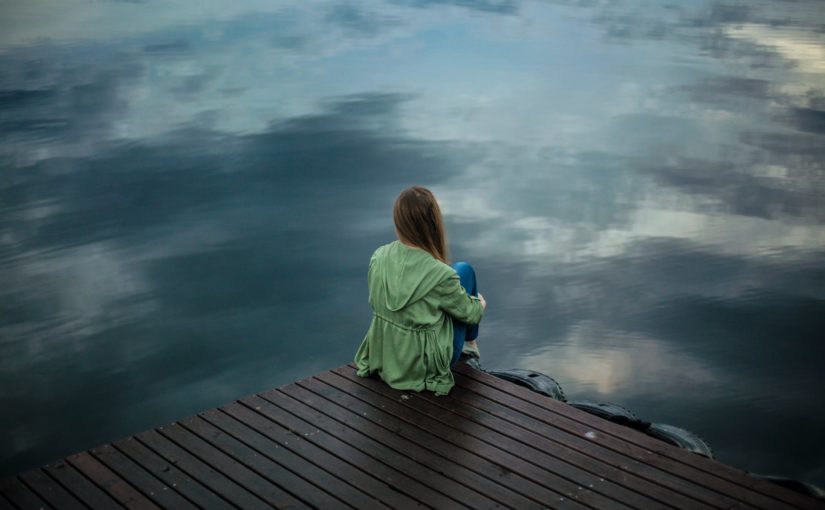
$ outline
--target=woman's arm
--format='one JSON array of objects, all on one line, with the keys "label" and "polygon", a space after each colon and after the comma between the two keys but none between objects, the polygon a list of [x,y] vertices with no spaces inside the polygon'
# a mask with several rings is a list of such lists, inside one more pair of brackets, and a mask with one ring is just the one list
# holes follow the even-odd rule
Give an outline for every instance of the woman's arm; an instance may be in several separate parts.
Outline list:
[{"label": "woman's arm", "polygon": [[455,319],[470,324],[476,324],[481,320],[485,307],[478,297],[468,295],[465,289],[461,286],[459,277],[456,273],[449,277],[437,285],[434,290],[438,293],[439,301],[439,307]]}]

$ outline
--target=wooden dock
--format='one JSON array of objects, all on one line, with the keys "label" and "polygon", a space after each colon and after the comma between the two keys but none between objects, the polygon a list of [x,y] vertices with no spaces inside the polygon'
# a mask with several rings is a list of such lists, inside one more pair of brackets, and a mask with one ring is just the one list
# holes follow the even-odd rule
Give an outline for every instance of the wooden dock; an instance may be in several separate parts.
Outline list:
[{"label": "wooden dock", "polygon": [[255,395],[110,444],[104,445],[0,482],[0,509],[28,508],[244,508],[373,508],[660,509],[804,509],[825,508],[821,502],[749,476],[742,471],[704,458],[581,411],[464,365],[456,370],[457,385],[447,398],[393,390],[377,379],[359,379],[349,365]]}]

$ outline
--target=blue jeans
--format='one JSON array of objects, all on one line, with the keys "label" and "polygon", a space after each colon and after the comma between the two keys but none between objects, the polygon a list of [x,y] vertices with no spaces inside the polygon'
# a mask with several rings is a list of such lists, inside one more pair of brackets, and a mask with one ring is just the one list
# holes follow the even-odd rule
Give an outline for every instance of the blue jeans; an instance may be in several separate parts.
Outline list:
[{"label": "blue jeans", "polygon": [[[479,328],[478,324],[471,325],[457,320],[453,318],[454,335],[453,342],[453,355],[451,365],[456,363],[461,355],[465,340],[473,340],[477,338]],[[474,270],[470,264],[465,262],[456,262],[452,266],[456,271],[460,279],[460,283],[470,296],[478,296],[476,278]]]}]

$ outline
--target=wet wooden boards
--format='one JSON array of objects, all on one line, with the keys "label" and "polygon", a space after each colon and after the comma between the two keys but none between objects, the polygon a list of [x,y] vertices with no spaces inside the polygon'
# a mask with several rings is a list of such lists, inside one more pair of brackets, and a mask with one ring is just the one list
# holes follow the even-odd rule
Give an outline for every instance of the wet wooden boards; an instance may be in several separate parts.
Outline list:
[{"label": "wet wooden boards", "polygon": [[618,509],[816,509],[825,505],[715,461],[709,460],[591,415],[464,365],[456,369],[456,388],[446,397],[393,390],[376,378],[357,378],[352,366],[344,366],[198,414],[0,481],[0,509],[59,508],[207,508],[300,508],[411,509],[415,508]]}]

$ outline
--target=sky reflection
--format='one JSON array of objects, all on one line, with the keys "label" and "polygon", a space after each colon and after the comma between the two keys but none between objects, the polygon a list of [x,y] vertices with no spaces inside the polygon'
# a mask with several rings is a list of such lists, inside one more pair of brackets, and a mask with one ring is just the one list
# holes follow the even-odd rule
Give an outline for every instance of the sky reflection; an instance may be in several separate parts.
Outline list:
[{"label": "sky reflection", "polygon": [[[417,183],[431,187],[443,204],[455,258],[473,260],[491,308],[482,328],[483,353],[499,367],[518,366],[544,371],[560,381],[569,395],[622,402],[644,418],[691,428],[709,440],[722,460],[747,469],[785,474],[825,485],[825,450],[815,441],[825,422],[821,369],[825,259],[825,153],[825,43],[821,2],[700,2],[676,5],[655,1],[398,0],[348,3],[247,2],[219,7],[186,0],[161,8],[150,2],[7,2],[0,17],[0,371],[2,386],[2,468],[8,473],[349,361],[368,324],[365,267],[372,249],[393,238],[389,209],[399,189]],[[68,441],[51,425],[58,419],[76,432]],[[743,414],[760,424],[741,430]]]}]

